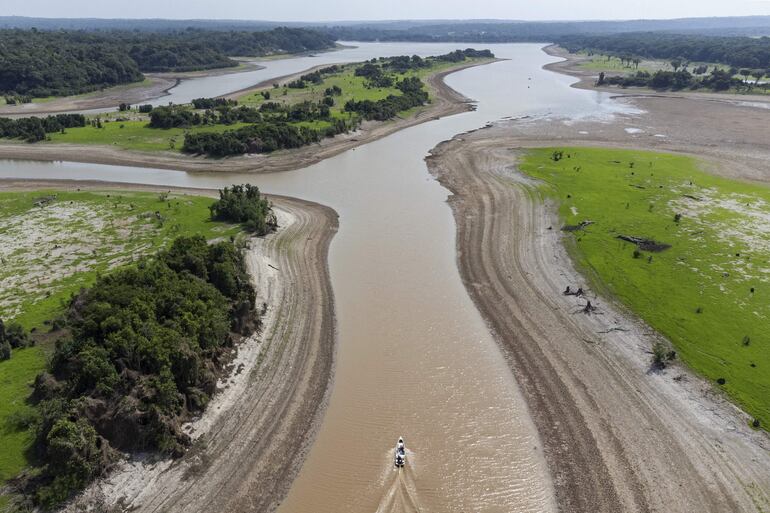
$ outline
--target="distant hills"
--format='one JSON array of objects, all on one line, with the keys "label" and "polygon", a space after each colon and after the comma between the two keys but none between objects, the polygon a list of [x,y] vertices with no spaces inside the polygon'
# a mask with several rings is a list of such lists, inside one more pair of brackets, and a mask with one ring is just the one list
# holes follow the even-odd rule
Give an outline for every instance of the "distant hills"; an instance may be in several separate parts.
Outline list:
[{"label": "distant hills", "polygon": [[0,20],[0,28],[14,28],[48,30],[68,29],[73,30],[111,30],[178,31],[190,28],[212,30],[268,30],[279,26],[312,28],[328,33],[338,39],[358,40],[447,41],[492,42],[515,41],[544,41],[558,36],[588,34],[608,34],[656,31],[674,33],[729,36],[770,36],[770,16],[687,18],[662,20],[590,21],[552,21],[538,22],[514,20],[398,20],[376,21],[337,21],[321,23],[299,22],[283,22],[252,20],[196,20],[142,19],[56,18],[42,18],[2,16]]}]

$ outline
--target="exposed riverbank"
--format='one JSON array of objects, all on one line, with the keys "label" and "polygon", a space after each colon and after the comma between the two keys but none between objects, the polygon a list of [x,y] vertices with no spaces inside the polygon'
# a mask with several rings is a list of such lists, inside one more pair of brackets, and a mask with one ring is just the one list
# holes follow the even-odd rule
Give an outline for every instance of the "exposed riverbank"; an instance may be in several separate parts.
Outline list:
[{"label": "exposed riverbank", "polygon": [[[726,177],[770,182],[770,143],[757,127],[767,125],[770,110],[739,97],[708,94],[672,95],[624,95],[614,98],[638,111],[614,114],[610,120],[593,118],[563,119],[556,115],[499,122],[488,128],[457,136],[434,149],[428,165],[439,181],[453,192],[450,202],[457,226],[458,263],[466,288],[492,329],[521,385],[546,450],[560,508],[565,511],[763,511],[770,506],[770,444],[766,433],[750,430],[747,416],[713,389],[709,383],[680,366],[658,373],[649,373],[650,347],[660,336],[616,302],[590,291],[589,298],[600,307],[600,315],[582,314],[583,302],[561,295],[566,285],[586,287],[586,280],[576,270],[562,242],[557,214],[556,205],[539,196],[531,181],[516,170],[517,153],[524,148],[562,145],[622,147],[677,152],[698,157],[706,170]],[[556,62],[545,69],[562,70],[568,66]]]},{"label": "exposed riverbank", "polygon": [[[100,146],[57,144],[32,144],[13,142],[0,142],[0,158],[27,160],[57,161],[61,160],[86,163],[133,166],[200,172],[216,171],[269,173],[302,168],[379,139],[398,131],[424,122],[472,110],[471,101],[445,84],[444,79],[448,74],[496,61],[495,60],[468,63],[430,75],[426,81],[432,100],[430,104],[406,117],[383,122],[368,121],[363,124],[360,129],[349,134],[342,134],[315,144],[292,150],[285,150],[272,153],[220,159],[196,157],[170,152],[135,152]],[[273,78],[266,82],[291,79],[293,75],[277,79]],[[232,94],[238,96],[248,93],[250,88]],[[263,87],[268,84],[263,83],[254,87]]]},{"label": "exposed riverbank", "polygon": [[615,303],[589,291],[591,301],[599,306],[601,315],[583,315],[581,301],[561,294],[566,284],[585,287],[585,280],[575,269],[564,248],[560,231],[547,229],[559,225],[555,205],[538,196],[530,180],[516,172],[516,149],[522,142],[493,128],[462,135],[435,148],[427,163],[440,182],[455,194],[449,199],[457,225],[458,266],[469,293],[491,327],[521,386],[543,443],[555,485],[557,500],[562,511],[756,511],[770,506],[770,443],[765,433],[750,430],[745,414],[711,390],[712,386],[680,366],[660,373],[649,373],[649,349],[659,335]]},{"label": "exposed riverbank", "polygon": [[85,94],[56,98],[43,102],[18,105],[0,105],[0,116],[20,117],[25,116],[43,116],[56,113],[102,109],[116,109],[121,102],[133,105],[142,103],[168,95],[170,90],[178,85],[181,81],[196,78],[211,77],[257,70],[264,68],[252,60],[241,60],[237,67],[229,68],[223,68],[192,72],[166,73],[145,73],[145,81],[133,84],[127,84],[113,87]]},{"label": "exposed riverbank", "polygon": [[[196,443],[180,460],[130,460],[121,464],[106,478],[93,485],[68,508],[71,512],[94,507],[122,511],[272,511],[283,500],[311,445],[327,404],[335,358],[335,339],[334,303],[328,271],[328,247],[337,229],[337,215],[333,210],[311,202],[269,195],[278,216],[280,228],[277,233],[251,240],[247,258],[258,295],[257,302],[268,304],[262,331],[239,346],[231,375],[219,383],[220,389],[202,416],[184,427]],[[31,188],[66,188],[164,191],[170,188],[93,182],[4,180],[0,182],[4,190],[27,190]],[[174,189],[178,192],[216,195],[215,191]]]}]

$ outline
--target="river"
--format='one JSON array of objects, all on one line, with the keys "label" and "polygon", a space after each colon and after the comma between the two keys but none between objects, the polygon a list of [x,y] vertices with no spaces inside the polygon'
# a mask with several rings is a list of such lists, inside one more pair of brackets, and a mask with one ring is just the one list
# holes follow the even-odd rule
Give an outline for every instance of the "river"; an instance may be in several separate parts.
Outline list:
[{"label": "river", "polygon": [[[197,187],[220,187],[233,183],[254,183],[265,192],[300,197],[331,206],[340,214],[340,229],[331,246],[330,271],[336,301],[339,348],[333,392],[318,438],[280,511],[313,513],[412,511],[435,512],[541,512],[554,510],[553,493],[538,438],[512,373],[463,286],[455,263],[455,229],[445,190],[428,173],[423,158],[438,142],[504,117],[547,116],[608,116],[624,108],[604,94],[569,88],[570,78],[540,69],[552,59],[535,44],[476,45],[509,60],[461,71],[446,78],[449,85],[479,103],[476,111],[418,125],[300,170],[269,175],[203,174],[86,164],[0,161],[0,177],[99,180]],[[286,74],[286,66],[339,62],[403,53],[436,54],[468,44],[368,44],[355,50],[270,62],[272,76]],[[398,436],[404,436],[409,450],[406,471],[397,472],[392,469],[392,448]],[[199,81],[206,86],[184,95],[204,96],[228,91],[208,88],[212,78]],[[195,79],[182,85],[194,89]]]}]

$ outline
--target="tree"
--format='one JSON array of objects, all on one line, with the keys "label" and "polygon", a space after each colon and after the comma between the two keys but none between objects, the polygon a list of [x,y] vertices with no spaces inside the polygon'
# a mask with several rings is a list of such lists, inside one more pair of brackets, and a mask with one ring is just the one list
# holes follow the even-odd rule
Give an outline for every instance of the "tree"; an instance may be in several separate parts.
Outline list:
[{"label": "tree", "polygon": [[744,83],[747,82],[748,78],[752,73],[752,71],[748,69],[741,69],[739,72],[740,75],[744,77]]},{"label": "tree", "polygon": [[600,72],[596,85],[599,86],[600,86],[604,85],[605,81],[605,72],[601,71],[603,72]]}]

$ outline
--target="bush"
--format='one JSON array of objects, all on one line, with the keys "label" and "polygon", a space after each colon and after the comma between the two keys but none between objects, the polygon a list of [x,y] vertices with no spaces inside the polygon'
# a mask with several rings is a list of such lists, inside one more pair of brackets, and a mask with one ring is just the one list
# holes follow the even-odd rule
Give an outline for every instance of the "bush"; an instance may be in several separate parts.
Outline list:
[{"label": "bush", "polygon": [[669,357],[669,352],[664,344],[660,342],[656,342],[653,346],[652,351],[652,367],[662,369],[666,367],[667,362],[670,358]]},{"label": "bush", "polygon": [[8,360],[11,358],[12,352],[10,344],[6,341],[2,341],[0,344],[0,361]]},{"label": "bush", "polygon": [[12,348],[23,348],[33,344],[28,335],[20,324],[13,322],[7,324],[5,328],[5,340],[9,343]]},{"label": "bush", "polygon": [[258,187],[248,184],[243,185],[236,185],[219,191],[220,197],[210,208],[212,219],[244,224],[246,229],[258,235],[264,235],[276,229],[277,223],[267,200],[261,197]]}]

